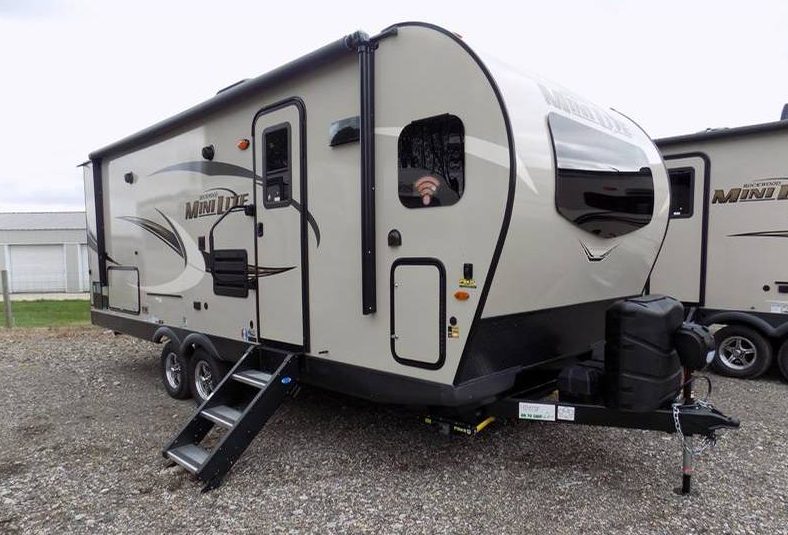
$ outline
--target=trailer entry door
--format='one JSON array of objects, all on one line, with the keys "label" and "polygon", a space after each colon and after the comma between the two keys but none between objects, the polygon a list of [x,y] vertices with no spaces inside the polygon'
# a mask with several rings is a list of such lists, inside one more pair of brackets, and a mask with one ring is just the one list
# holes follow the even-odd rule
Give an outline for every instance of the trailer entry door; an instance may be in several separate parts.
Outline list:
[{"label": "trailer entry door", "polygon": [[258,287],[257,297],[258,303],[260,339],[308,347],[308,323],[303,278],[306,241],[306,217],[302,217],[305,178],[302,174],[304,148],[303,115],[299,101],[292,101],[262,109],[255,117],[253,126],[254,138],[254,154],[256,214],[256,263]]},{"label": "trailer entry door", "polygon": [[650,292],[670,295],[687,303],[704,303],[704,289],[702,283],[702,259],[705,245],[702,240],[706,202],[704,196],[705,177],[707,172],[704,160],[698,156],[675,158],[669,156],[665,158],[669,173],[671,189],[671,215],[666,237],[650,279]]}]

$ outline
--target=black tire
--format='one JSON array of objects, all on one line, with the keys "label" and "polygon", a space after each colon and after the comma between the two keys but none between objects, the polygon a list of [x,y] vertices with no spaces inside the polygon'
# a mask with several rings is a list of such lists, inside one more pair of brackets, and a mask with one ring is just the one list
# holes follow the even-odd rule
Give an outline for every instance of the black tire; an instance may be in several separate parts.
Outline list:
[{"label": "black tire", "polygon": [[717,346],[713,362],[713,368],[719,373],[730,377],[745,378],[749,379],[758,377],[767,371],[773,361],[773,349],[769,340],[753,328],[741,325],[729,325],[715,332],[715,341]]},{"label": "black tire", "polygon": [[214,358],[204,350],[198,347],[195,350],[190,362],[189,375],[189,384],[193,398],[197,405],[201,405],[207,398],[207,394],[213,391],[227,372],[228,368],[226,364]]},{"label": "black tire", "polygon": [[189,369],[187,359],[181,355],[176,344],[169,340],[163,347],[160,360],[160,369],[162,382],[167,393],[172,397],[176,399],[185,399],[191,397],[191,391],[189,385]]},{"label": "black tire", "polygon": [[779,350],[777,358],[778,364],[779,369],[785,381],[788,381],[788,339],[782,343],[782,344]]}]

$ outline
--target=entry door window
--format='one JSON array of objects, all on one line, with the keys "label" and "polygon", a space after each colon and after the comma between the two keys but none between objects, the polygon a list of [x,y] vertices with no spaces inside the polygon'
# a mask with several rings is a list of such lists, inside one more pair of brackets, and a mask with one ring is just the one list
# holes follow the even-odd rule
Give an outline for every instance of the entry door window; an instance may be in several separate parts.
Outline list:
[{"label": "entry door window", "polygon": [[269,208],[276,208],[290,205],[292,195],[291,146],[291,132],[289,123],[269,127],[263,132],[264,142],[263,166],[264,172],[264,207]]},{"label": "entry door window", "polygon": [[694,169],[690,167],[673,169],[669,170],[671,197],[670,218],[691,218],[693,213]]}]

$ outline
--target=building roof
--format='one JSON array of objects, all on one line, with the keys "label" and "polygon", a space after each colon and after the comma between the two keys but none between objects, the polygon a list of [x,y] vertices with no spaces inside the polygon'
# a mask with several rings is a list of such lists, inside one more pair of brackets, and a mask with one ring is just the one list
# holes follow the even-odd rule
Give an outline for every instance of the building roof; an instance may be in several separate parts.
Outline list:
[{"label": "building roof", "polygon": [[0,213],[0,230],[84,230],[86,227],[86,216],[84,211],[80,212],[26,212]]},{"label": "building roof", "polygon": [[703,141],[713,139],[727,138],[751,134],[764,133],[788,129],[788,120],[781,120],[772,122],[729,128],[718,128],[705,130],[700,132],[657,139],[654,140],[655,144],[660,147],[670,145],[688,142]]}]

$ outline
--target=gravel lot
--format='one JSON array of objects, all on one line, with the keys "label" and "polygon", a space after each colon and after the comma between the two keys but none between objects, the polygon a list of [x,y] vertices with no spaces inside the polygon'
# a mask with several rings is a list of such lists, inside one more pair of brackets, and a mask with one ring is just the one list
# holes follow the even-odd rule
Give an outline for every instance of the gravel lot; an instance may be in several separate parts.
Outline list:
[{"label": "gravel lot", "polygon": [[680,451],[678,440],[659,433],[520,422],[497,422],[474,438],[443,437],[408,413],[309,389],[282,407],[236,466],[222,487],[203,496],[199,484],[179,468],[168,468],[159,450],[192,412],[192,402],[171,400],[158,380],[158,346],[126,337],[118,337],[94,327],[76,330],[0,330],[0,447],[0,533],[124,532],[153,533],[198,531],[222,533],[265,532],[550,533],[788,533],[788,386],[774,376],[752,382],[715,378],[715,401],[724,411],[742,418],[743,428],[724,437],[716,450],[699,460],[695,481],[700,494],[686,499],[672,494],[679,481]]}]

